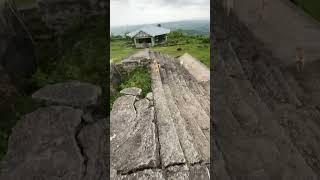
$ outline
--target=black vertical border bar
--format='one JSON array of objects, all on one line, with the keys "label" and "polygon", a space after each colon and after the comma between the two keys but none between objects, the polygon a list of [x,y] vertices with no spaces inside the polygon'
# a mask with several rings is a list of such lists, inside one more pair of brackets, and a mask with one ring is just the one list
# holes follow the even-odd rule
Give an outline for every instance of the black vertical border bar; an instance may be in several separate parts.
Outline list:
[{"label": "black vertical border bar", "polygon": [[212,149],[214,142],[214,132],[215,134],[213,123],[214,122],[213,119],[213,100],[214,90],[213,92],[214,82],[213,78],[214,76],[214,48],[215,44],[214,43],[214,19],[214,11],[213,13],[214,8],[213,8],[215,0],[210,0],[210,169],[209,167],[210,175],[210,179],[213,179],[214,177],[214,156],[213,147]]},{"label": "black vertical border bar", "polygon": [[106,26],[106,61],[106,65],[105,70],[108,72],[106,73],[108,77],[107,80],[103,85],[106,89],[106,95],[103,97],[103,101],[106,101],[105,113],[107,118],[106,119],[106,130],[105,139],[106,143],[104,152],[105,152],[104,158],[105,166],[106,175],[107,179],[110,179],[110,0],[105,0],[106,6],[105,20]]}]

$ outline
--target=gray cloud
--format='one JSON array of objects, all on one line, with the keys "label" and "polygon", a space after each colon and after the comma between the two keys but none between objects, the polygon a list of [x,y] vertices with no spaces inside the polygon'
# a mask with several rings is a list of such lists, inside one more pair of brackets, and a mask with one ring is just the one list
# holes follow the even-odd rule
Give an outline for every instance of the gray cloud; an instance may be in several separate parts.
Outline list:
[{"label": "gray cloud", "polygon": [[189,5],[196,6],[204,6],[202,5],[206,6],[210,4],[210,0],[160,0],[160,2],[169,6],[171,5],[174,6],[191,6]]},{"label": "gray cloud", "polygon": [[110,0],[111,20],[111,25],[130,24],[143,23],[158,22],[162,22],[180,20],[200,18],[209,18],[210,14],[210,0]]}]

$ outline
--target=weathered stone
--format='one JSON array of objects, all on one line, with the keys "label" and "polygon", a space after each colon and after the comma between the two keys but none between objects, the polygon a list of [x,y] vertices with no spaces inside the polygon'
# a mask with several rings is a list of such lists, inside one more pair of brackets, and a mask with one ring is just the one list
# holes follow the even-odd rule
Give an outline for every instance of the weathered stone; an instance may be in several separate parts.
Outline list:
[{"label": "weathered stone", "polygon": [[[181,116],[180,112],[176,104],[175,103],[169,87],[167,84],[163,84],[164,92],[165,90],[165,95],[168,105],[169,109],[171,110],[171,114],[173,121],[174,121],[177,132],[181,146],[183,149],[186,160],[190,163],[193,164],[201,161],[201,159],[200,155],[194,145],[194,140],[190,133],[187,131],[187,127],[186,122]],[[164,71],[163,74],[165,74]]]},{"label": "weathered stone", "polygon": [[9,139],[8,151],[1,164],[1,172],[0,179],[12,180],[23,179],[29,180],[40,179],[56,179],[58,178],[66,180],[80,180],[85,169],[84,158],[81,154],[81,150],[77,143],[76,137],[77,128],[81,121],[82,111],[73,109],[71,107],[55,106],[50,107],[42,108],[24,116],[16,125],[13,129],[12,134]]},{"label": "weathered stone", "polygon": [[99,179],[102,177],[108,178],[106,176],[106,171],[109,171],[106,168],[105,162],[104,155],[108,150],[106,144],[107,140],[106,127],[106,119],[103,119],[99,120],[93,124],[87,125],[81,129],[81,130],[78,136],[79,142],[86,158],[86,167],[85,171],[84,176],[81,180],[86,180]]},{"label": "weathered stone", "polygon": [[160,154],[161,158],[162,166],[166,167],[170,165],[182,163],[186,162],[183,151],[180,145],[179,139],[176,131],[175,126],[171,117],[165,97],[165,94],[163,89],[160,75],[159,68],[153,64],[149,67],[151,67],[152,89],[154,94],[155,108],[157,113],[156,114],[157,123],[159,135],[160,149]]},{"label": "weathered stone", "polygon": [[145,171],[141,171],[125,176],[124,176],[118,179],[125,180],[165,180],[165,176],[163,174],[161,170],[143,170]]},{"label": "weathered stone", "polygon": [[[186,99],[191,99],[189,98],[191,97],[186,97],[186,94],[181,93],[181,91],[185,92],[185,90],[181,85],[179,81],[179,79],[177,79],[173,76],[173,72],[168,68],[167,72],[162,74],[164,77],[164,79],[167,79],[164,83],[169,85],[171,93],[175,100],[179,109],[181,117],[184,119],[186,127],[187,132],[192,136],[193,142],[198,152],[201,156],[201,161],[203,161],[208,162],[210,158],[210,146],[209,141],[201,128],[201,126],[200,122],[209,118],[204,118],[205,114],[206,113],[199,114],[198,108],[192,107],[189,102],[192,100],[189,100],[187,103]],[[189,156],[189,160],[191,160],[193,156]],[[168,65],[173,66],[173,64],[166,64]],[[209,123],[205,121],[206,125],[207,124]],[[195,98],[194,101],[196,101]]]},{"label": "weathered stone", "polygon": [[159,164],[158,160],[156,139],[154,119],[154,111],[153,107],[149,107],[149,102],[146,98],[135,102],[135,96],[127,95],[119,98],[115,101],[111,114],[111,140],[111,166],[118,172],[122,174],[134,171],[143,168],[154,168]]},{"label": "weathered stone", "polygon": [[210,180],[210,173],[208,169],[205,165],[194,165],[190,167],[189,166],[190,172],[190,180],[196,179],[199,180]]},{"label": "weathered stone", "polygon": [[137,96],[141,95],[142,90],[140,88],[132,87],[130,88],[126,88],[120,91],[121,94],[128,95],[132,95]]},{"label": "weathered stone", "polygon": [[153,94],[154,93],[150,92],[148,94],[147,92],[146,98],[151,101],[153,100]]},{"label": "weathered stone", "polygon": [[92,84],[75,81],[70,81],[72,82],[61,83],[50,85],[48,85],[42,88],[36,92],[32,95],[32,98],[39,100],[44,101],[50,104],[66,105],[70,106],[83,108],[87,107],[96,106],[98,103],[98,99],[101,94],[101,88]]},{"label": "weathered stone", "polygon": [[110,114],[110,136],[111,152],[112,152],[118,148],[122,144],[130,137],[130,133],[135,129],[132,128],[134,128],[137,122],[135,121],[136,117],[136,111],[134,105],[135,100],[136,100],[135,96],[127,95],[126,96],[122,96],[120,97],[114,102],[112,110]]},{"label": "weathered stone", "polygon": [[188,179],[193,180],[189,178],[189,168],[185,165],[178,165],[176,166],[171,166],[166,169],[166,172],[167,180],[190,180]]},{"label": "weathered stone", "polygon": [[186,52],[183,56],[179,57],[179,60],[182,66],[187,69],[190,74],[199,82],[205,82],[210,81],[210,70],[203,64],[198,60],[193,57],[187,53]]}]

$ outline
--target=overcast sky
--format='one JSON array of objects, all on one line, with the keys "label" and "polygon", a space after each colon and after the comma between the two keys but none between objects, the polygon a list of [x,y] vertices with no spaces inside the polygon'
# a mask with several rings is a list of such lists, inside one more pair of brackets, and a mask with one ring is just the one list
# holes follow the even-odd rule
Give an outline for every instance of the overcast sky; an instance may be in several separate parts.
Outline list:
[{"label": "overcast sky", "polygon": [[210,0],[110,0],[110,22],[111,26],[127,25],[144,24],[153,23],[174,21],[181,20],[204,19],[210,19]]}]

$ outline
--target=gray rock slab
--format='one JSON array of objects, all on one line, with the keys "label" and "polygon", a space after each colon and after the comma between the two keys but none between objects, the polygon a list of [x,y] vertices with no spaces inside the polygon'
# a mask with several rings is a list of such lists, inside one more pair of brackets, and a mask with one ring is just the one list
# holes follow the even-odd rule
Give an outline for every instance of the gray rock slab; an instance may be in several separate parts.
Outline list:
[{"label": "gray rock slab", "polygon": [[140,88],[134,87],[130,87],[132,88],[126,88],[120,91],[121,94],[128,95],[132,95],[137,96],[141,95],[142,90]]},{"label": "gray rock slab", "polygon": [[176,166],[171,166],[167,168],[166,167],[166,172],[167,180],[189,180],[189,168],[185,165],[178,165]]},{"label": "gray rock slab", "polygon": [[83,172],[85,168],[84,164],[84,160],[75,137],[78,125],[80,124],[81,120],[82,111],[74,109],[70,107],[56,106],[50,106],[52,107],[41,108],[31,113],[26,115],[19,121],[13,129],[12,135],[9,137],[8,151],[1,164],[1,172],[0,179],[11,180],[16,180],[23,179],[27,180],[42,179],[48,179],[77,180],[81,179]]},{"label": "gray rock slab", "polygon": [[208,168],[204,165],[196,165],[189,167],[190,171],[190,177],[189,175],[190,180],[196,179],[197,180],[210,180],[210,173]]},{"label": "gray rock slab", "polygon": [[153,168],[159,165],[158,155],[157,138],[155,132],[154,115],[154,111],[153,107],[149,107],[149,102],[146,98],[135,102],[135,96],[128,96],[123,96],[117,99],[113,107],[111,114],[111,135],[110,139],[111,147],[111,165],[118,173],[123,174],[135,171],[142,168]]},{"label": "gray rock slab", "polygon": [[210,70],[203,64],[198,60],[193,57],[187,53],[186,52],[183,56],[179,57],[180,64],[189,71],[190,74],[199,82],[205,82],[210,81]]},{"label": "gray rock slab", "polygon": [[104,157],[108,150],[106,145],[107,139],[108,138],[106,132],[106,119],[102,119],[92,124],[87,125],[82,128],[78,136],[79,142],[84,153],[86,157],[86,167],[85,171],[84,176],[81,180],[87,180],[98,179],[102,177],[106,177],[106,170],[107,172],[106,166],[105,157]]},{"label": "gray rock slab", "polygon": [[160,153],[162,165],[164,167],[175,164],[184,163],[186,162],[183,151],[180,145],[179,139],[176,131],[174,123],[171,117],[165,97],[164,88],[163,90],[159,69],[155,64],[151,64],[152,90],[153,88],[155,106],[156,112],[156,116],[159,135],[160,149]]},{"label": "gray rock slab", "polygon": [[181,116],[180,112],[176,104],[172,95],[169,87],[167,84],[163,84],[163,86],[165,93],[166,98],[168,103],[168,107],[169,107],[171,111],[171,115],[175,125],[177,132],[179,138],[180,144],[183,149],[184,154],[187,161],[192,164],[196,163],[201,161],[201,158],[194,144],[194,140],[190,133],[187,131],[187,127],[186,123],[187,123]]},{"label": "gray rock slab", "polygon": [[119,180],[121,179],[122,180],[165,180],[165,177],[162,171],[160,170],[152,170],[148,169],[148,170],[141,171],[124,176],[120,177]]},{"label": "gray rock slab", "polygon": [[85,107],[96,106],[98,103],[98,99],[102,92],[100,87],[87,83],[75,81],[70,81],[72,82],[61,83],[50,85],[48,85],[35,92],[32,96],[33,99],[44,101],[50,104],[64,105],[76,107]]},{"label": "gray rock slab", "polygon": [[151,92],[147,93],[146,98],[151,101],[152,99],[153,101],[153,94],[154,93]]},{"label": "gray rock slab", "polygon": [[134,127],[135,127],[137,123],[135,120],[137,115],[136,114],[136,110],[134,106],[134,105],[136,98],[135,96],[127,95],[119,97],[119,98],[114,102],[112,110],[110,114],[110,135],[111,153],[115,150],[129,138],[131,133],[134,131]]}]

